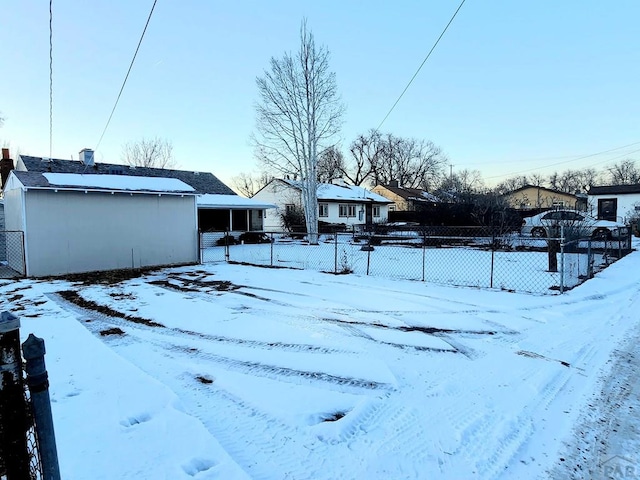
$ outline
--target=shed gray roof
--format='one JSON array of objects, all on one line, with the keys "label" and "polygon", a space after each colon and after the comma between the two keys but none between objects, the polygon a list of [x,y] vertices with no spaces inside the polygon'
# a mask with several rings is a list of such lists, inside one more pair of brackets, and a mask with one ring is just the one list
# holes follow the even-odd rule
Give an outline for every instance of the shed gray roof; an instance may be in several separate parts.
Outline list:
[{"label": "shed gray roof", "polygon": [[[71,174],[62,174],[61,183],[51,183],[50,178],[56,175],[51,175],[47,178],[46,173],[13,170],[12,173],[24,187],[40,189],[63,190],[122,191],[144,193],[155,193],[185,195],[195,195],[194,191],[189,191],[189,186],[176,179],[167,180],[159,177],[154,178],[139,176],[106,176]],[[101,179],[106,181],[100,181],[96,184],[92,179]],[[126,178],[126,182],[121,181]],[[168,186],[167,182],[172,182]]]},{"label": "shed gray roof", "polygon": [[589,191],[589,195],[603,195],[626,194],[633,194],[640,193],[640,184],[632,184],[628,185],[618,185],[598,186],[594,186],[590,187]]},{"label": "shed gray roof", "polygon": [[48,173],[103,174],[111,174],[136,176],[174,178],[180,180],[194,188],[198,194],[214,194],[237,195],[235,192],[211,173],[143,167],[137,167],[133,168],[126,165],[101,163],[96,162],[93,166],[87,166],[81,162],[72,160],[50,159],[38,157],[19,155],[28,172]]}]

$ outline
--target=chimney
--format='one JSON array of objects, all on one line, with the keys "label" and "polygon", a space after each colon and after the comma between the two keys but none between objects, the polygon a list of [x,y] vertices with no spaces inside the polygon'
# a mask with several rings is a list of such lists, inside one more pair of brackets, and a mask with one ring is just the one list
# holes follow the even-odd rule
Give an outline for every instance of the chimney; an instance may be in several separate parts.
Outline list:
[{"label": "chimney", "polygon": [[348,185],[344,179],[340,178],[335,178],[337,179],[332,179],[330,182],[330,184],[343,187],[348,187]]},{"label": "chimney", "polygon": [[2,159],[0,163],[1,188],[4,188],[5,183],[10,173],[14,168],[14,164],[12,159],[10,157],[9,148],[2,148]]},{"label": "chimney", "polygon": [[398,180],[390,180],[388,186],[397,188],[399,187],[399,183]]},{"label": "chimney", "polygon": [[82,163],[87,166],[93,166],[94,164],[94,151],[91,149],[85,148],[79,152],[79,158]]}]

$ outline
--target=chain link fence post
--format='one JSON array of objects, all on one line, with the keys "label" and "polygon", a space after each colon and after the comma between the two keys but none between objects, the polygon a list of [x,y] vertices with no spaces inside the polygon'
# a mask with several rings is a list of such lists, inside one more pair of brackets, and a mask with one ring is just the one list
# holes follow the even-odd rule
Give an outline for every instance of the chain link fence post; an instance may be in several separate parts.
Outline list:
[{"label": "chain link fence post", "polygon": [[495,252],[497,248],[497,244],[495,234],[495,230],[493,227],[491,230],[491,257],[490,280],[490,288],[493,288],[494,282],[494,274],[495,256]]},{"label": "chain link fence post", "polygon": [[270,266],[273,266],[274,264],[274,257],[273,259],[274,248],[275,236],[273,232],[271,232],[270,235],[269,240],[270,238]]},{"label": "chain link fence post", "polygon": [[22,371],[22,357],[20,351],[19,331],[20,323],[19,318],[9,312],[2,312],[0,318],[0,457],[3,461],[3,469],[0,473],[6,475],[7,480],[21,480],[30,479],[30,455],[28,450],[26,434],[29,427]]},{"label": "chain link fence post", "polygon": [[338,270],[338,234],[337,230],[334,230],[334,273],[337,274]]},{"label": "chain link fence post", "polygon": [[564,267],[565,263],[565,244],[564,231],[564,227],[562,224],[560,227],[560,294],[564,294],[564,277],[565,271]]},{"label": "chain link fence post", "polygon": [[49,392],[48,374],[46,369],[44,356],[46,352],[44,340],[29,333],[28,339],[21,345],[26,364],[27,384],[29,389],[35,423],[35,427],[42,466],[43,480],[60,480],[60,474]]}]

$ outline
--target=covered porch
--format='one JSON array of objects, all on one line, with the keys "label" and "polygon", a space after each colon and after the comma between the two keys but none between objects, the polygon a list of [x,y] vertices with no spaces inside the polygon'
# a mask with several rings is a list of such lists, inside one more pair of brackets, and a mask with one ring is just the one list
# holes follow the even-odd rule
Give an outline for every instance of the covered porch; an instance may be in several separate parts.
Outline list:
[{"label": "covered porch", "polygon": [[266,209],[275,208],[275,205],[257,201],[236,195],[222,195],[208,194],[199,196],[197,201],[198,215],[198,230],[202,233],[207,233],[208,242],[213,244],[227,232],[236,237],[245,232],[258,232],[263,231],[263,221]]}]

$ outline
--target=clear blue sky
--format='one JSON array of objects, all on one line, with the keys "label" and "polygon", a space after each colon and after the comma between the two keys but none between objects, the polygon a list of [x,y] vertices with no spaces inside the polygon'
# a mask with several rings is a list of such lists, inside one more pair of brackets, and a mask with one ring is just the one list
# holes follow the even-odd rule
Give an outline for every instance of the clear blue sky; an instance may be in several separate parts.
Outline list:
[{"label": "clear blue sky", "polygon": [[[640,158],[640,2],[636,0],[467,0],[448,32],[380,131],[430,140],[444,149],[455,169],[479,169],[490,184],[515,174],[604,166],[625,158]],[[270,57],[298,49],[300,19],[306,17],[318,43],[326,45],[332,53],[331,64],[347,111],[341,137],[344,150],[356,136],[378,126],[424,58],[460,2],[456,0],[404,1],[177,1],[159,0],[133,69],[110,126],[97,153],[97,161],[119,163],[122,143],[157,135],[172,140],[179,168],[212,172],[229,184],[236,174],[258,169],[248,142],[255,123],[256,79],[267,68]],[[76,158],[83,147],[95,148],[110,113],[153,2],[149,0],[53,0],[53,157]],[[48,1],[2,0],[0,111],[7,118],[0,132],[0,141],[25,154],[49,156],[49,18]],[[628,147],[586,158],[579,157],[636,143]]]}]

